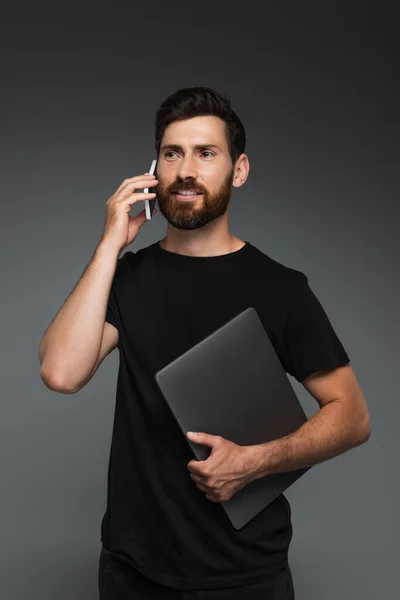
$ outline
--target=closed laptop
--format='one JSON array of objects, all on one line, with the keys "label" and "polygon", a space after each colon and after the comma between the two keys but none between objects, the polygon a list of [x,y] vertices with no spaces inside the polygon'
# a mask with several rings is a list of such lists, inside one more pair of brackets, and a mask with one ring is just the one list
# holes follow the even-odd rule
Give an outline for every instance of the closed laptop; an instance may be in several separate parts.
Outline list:
[{"label": "closed laptop", "polygon": [[[206,460],[210,453],[210,448],[193,442],[186,437],[186,431],[198,431],[221,436],[240,445],[252,445],[264,443],[290,434],[306,422],[307,418],[256,310],[250,306],[155,374],[156,381],[197,460]],[[252,481],[221,504],[235,529],[240,529],[245,525],[310,468],[306,467],[295,471],[271,474]]]}]

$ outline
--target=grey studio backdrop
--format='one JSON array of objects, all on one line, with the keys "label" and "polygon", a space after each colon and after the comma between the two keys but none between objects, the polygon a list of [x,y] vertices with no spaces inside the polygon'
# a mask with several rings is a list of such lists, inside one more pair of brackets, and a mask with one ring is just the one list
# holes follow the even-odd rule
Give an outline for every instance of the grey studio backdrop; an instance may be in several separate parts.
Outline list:
[{"label": "grey studio backdrop", "polygon": [[[297,600],[376,599],[394,597],[398,582],[399,491],[398,462],[398,428],[400,409],[398,389],[399,283],[399,231],[397,117],[398,94],[389,14],[378,20],[369,13],[325,7],[320,14],[271,5],[264,16],[249,10],[213,10],[212,18],[201,12],[172,14],[165,6],[160,25],[143,10],[138,22],[120,14],[103,20],[92,15],[59,19],[28,9],[8,35],[1,61],[6,80],[2,130],[3,162],[1,220],[2,339],[1,408],[1,597],[7,600],[94,600],[97,596],[97,570],[100,547],[100,525],[106,502],[106,482],[118,367],[118,351],[109,354],[92,380],[77,395],[53,393],[41,382],[38,348],[42,335],[87,266],[104,227],[105,203],[124,179],[147,171],[154,155],[154,114],[165,97],[180,87],[206,85],[228,94],[246,129],[250,174],[243,188],[233,189],[230,207],[230,230],[282,263],[305,272],[350,357],[370,410],[373,435],[367,443],[312,469],[285,493],[291,504],[294,533],[289,556]],[[129,248],[135,250],[164,237],[167,224],[159,212]],[[309,417],[319,408],[313,398],[289,375]]]}]

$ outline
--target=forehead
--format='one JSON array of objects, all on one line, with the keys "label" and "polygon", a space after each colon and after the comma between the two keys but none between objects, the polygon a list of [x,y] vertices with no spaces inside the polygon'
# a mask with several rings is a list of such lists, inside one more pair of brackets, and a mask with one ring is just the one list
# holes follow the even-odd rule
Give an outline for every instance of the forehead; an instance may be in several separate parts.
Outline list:
[{"label": "forehead", "polygon": [[173,144],[190,147],[197,144],[213,144],[217,145],[222,149],[227,149],[226,135],[225,130],[225,122],[220,118],[213,116],[201,116],[181,121],[177,121],[170,124],[165,130],[162,141],[162,146],[169,144]]}]

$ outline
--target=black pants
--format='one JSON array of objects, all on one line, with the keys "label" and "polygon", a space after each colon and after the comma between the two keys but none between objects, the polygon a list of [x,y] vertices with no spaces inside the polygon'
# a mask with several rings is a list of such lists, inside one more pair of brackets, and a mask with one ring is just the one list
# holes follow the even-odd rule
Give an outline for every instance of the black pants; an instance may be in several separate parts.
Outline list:
[{"label": "black pants", "polygon": [[159,600],[295,600],[293,581],[289,565],[271,580],[267,580],[260,583],[247,584],[232,588],[195,590],[185,590],[168,587],[146,577],[128,563],[120,561],[112,556],[103,548],[100,554],[98,575],[99,595],[99,600],[146,600],[150,599]]}]

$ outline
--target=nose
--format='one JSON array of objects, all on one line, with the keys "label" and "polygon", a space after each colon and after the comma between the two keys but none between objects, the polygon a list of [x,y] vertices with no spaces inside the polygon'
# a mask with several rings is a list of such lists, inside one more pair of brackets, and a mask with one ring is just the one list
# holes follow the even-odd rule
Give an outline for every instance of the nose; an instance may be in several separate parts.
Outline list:
[{"label": "nose", "polygon": [[186,156],[181,162],[177,172],[177,177],[183,180],[190,178],[195,180],[197,176],[196,166],[194,160],[190,156]]}]

